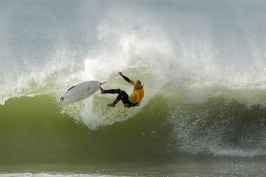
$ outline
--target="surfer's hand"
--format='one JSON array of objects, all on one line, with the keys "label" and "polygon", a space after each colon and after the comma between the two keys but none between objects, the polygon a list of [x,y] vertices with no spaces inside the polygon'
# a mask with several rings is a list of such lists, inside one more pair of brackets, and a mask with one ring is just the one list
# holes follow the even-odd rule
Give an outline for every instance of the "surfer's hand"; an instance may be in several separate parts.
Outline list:
[{"label": "surfer's hand", "polygon": [[119,75],[122,76],[122,72],[118,72]]},{"label": "surfer's hand", "polygon": [[125,103],[124,106],[125,107],[129,108],[129,104]]}]

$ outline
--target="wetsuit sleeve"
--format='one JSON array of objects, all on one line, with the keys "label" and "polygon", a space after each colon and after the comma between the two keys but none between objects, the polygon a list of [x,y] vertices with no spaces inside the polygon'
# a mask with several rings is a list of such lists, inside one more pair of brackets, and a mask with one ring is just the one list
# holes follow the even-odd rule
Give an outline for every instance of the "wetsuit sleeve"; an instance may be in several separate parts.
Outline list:
[{"label": "wetsuit sleeve", "polygon": [[130,82],[130,79],[127,77],[123,75],[121,76],[128,82]]},{"label": "wetsuit sleeve", "polygon": [[134,85],[135,82],[131,80],[127,77],[123,75],[121,76],[128,82],[133,85]]}]

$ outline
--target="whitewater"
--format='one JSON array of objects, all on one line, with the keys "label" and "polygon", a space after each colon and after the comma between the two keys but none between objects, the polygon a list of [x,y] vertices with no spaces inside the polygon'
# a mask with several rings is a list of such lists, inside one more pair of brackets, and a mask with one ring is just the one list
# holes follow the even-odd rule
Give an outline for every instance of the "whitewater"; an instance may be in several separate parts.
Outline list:
[{"label": "whitewater", "polygon": [[[228,1],[216,2],[208,0],[200,1],[191,0],[187,1],[85,1],[49,1],[17,0],[11,1],[1,0],[0,5],[0,162],[0,176],[160,176],[265,176],[266,134],[266,39],[266,3],[262,1]],[[116,74],[120,71],[133,80],[141,80],[145,90],[145,96],[139,107],[125,109],[121,103],[114,109],[105,106],[115,99],[115,95],[101,95],[99,91],[85,100],[66,105],[61,104],[59,100],[61,94],[72,85],[88,80],[109,81],[103,88],[120,88],[130,93],[133,87]]]}]

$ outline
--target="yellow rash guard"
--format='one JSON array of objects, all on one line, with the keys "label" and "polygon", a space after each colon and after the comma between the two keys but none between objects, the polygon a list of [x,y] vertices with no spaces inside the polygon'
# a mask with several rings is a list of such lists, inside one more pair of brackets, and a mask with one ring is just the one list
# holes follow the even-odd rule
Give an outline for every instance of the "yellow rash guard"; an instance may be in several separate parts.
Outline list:
[{"label": "yellow rash guard", "polygon": [[[143,86],[142,88],[137,90],[133,90],[132,94],[129,97],[132,103],[133,104],[128,105],[131,107],[135,106],[139,106],[139,105],[142,100],[144,96],[144,91]],[[133,85],[135,84],[135,81],[131,80],[127,77],[123,75],[121,76],[128,82]]]},{"label": "yellow rash guard", "polygon": [[[133,90],[132,95],[131,93],[130,98],[133,104],[140,103],[142,100],[144,96],[144,91],[143,86],[142,88],[137,90]],[[130,79],[130,84],[134,85],[135,83],[135,81],[131,80]]]}]

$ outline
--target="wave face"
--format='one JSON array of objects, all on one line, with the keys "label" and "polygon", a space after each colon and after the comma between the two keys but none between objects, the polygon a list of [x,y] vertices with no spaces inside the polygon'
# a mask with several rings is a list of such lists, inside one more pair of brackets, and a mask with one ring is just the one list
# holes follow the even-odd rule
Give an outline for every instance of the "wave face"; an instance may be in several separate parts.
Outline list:
[{"label": "wave face", "polygon": [[[0,3],[1,16],[0,53],[0,89],[1,163],[10,162],[40,162],[44,163],[55,162],[102,162],[107,159],[111,161],[171,160],[183,153],[196,154],[205,154],[248,157],[265,156],[266,138],[266,86],[265,77],[266,73],[265,30],[266,2],[230,1],[217,2],[209,1],[162,1],[107,2],[90,1],[68,2],[58,1],[54,2],[46,1],[39,3],[30,0],[25,3],[18,0],[16,4],[5,0]],[[115,99],[115,95],[102,95],[98,93],[82,101],[67,105],[59,105],[58,98],[65,89],[77,83],[87,80],[109,81],[103,88],[120,88],[131,93],[132,87],[116,75],[119,70],[132,79],[140,79],[145,87],[145,97],[140,106],[132,109],[126,109],[120,104],[114,109],[110,109],[105,106]],[[121,147],[117,147],[117,143],[122,143]],[[17,150],[17,143],[22,147]]]},{"label": "wave face", "polygon": [[[199,104],[184,103],[178,95],[155,95],[148,103],[129,118],[121,116],[120,112],[125,111],[122,107],[118,109],[117,118],[104,115],[109,114],[109,110],[105,110],[105,114],[101,113],[101,121],[105,121],[103,126],[94,129],[90,128],[92,120],[85,122],[83,117],[74,117],[67,112],[63,112],[66,107],[55,101],[55,97],[43,95],[32,97],[25,97],[9,99],[6,104],[0,107],[1,122],[0,126],[1,134],[1,143],[0,164],[3,164],[2,169],[9,168],[13,169],[15,164],[21,164],[25,165],[36,164],[27,169],[42,170],[46,169],[64,171],[93,169],[87,166],[91,164],[102,166],[107,163],[113,164],[130,163],[136,163],[143,162],[143,169],[151,164],[162,164],[184,159],[195,161],[194,157],[205,155],[236,157],[265,157],[265,131],[266,121],[265,116],[266,108],[260,105],[246,106],[245,104],[224,96],[209,99],[203,103]],[[100,108],[104,110],[106,97],[93,96],[94,109],[99,110]],[[46,164],[55,164],[53,168]],[[15,166],[18,171],[22,167]],[[96,120],[97,125],[100,120]]]}]

